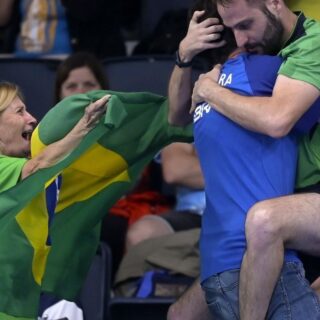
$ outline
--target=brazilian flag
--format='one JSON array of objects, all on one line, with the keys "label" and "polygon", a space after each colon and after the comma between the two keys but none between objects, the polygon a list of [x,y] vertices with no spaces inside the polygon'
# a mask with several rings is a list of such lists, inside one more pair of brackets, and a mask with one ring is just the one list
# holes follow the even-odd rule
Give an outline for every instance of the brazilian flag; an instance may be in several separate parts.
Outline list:
[{"label": "brazilian flag", "polygon": [[[166,98],[148,93],[123,93],[101,90],[66,98],[54,107],[42,120],[33,135],[31,144],[33,156],[39,153],[47,145],[64,137],[82,116],[85,108],[89,103],[98,99],[108,93],[112,95],[104,119],[85,137],[80,145],[64,159],[53,167],[40,170],[6,192],[0,194],[1,217],[0,266],[0,313],[0,318],[5,320],[4,314],[20,317],[34,318],[37,312],[40,291],[47,291],[67,299],[74,299],[79,292],[96,250],[99,239],[100,221],[114,203],[125,193],[132,188],[144,167],[163,147],[175,141],[188,142],[192,141],[192,130],[191,125],[185,128],[168,125],[168,103]],[[61,186],[53,223],[49,227],[49,216],[46,208],[44,188],[52,182],[58,174],[61,179]]]}]

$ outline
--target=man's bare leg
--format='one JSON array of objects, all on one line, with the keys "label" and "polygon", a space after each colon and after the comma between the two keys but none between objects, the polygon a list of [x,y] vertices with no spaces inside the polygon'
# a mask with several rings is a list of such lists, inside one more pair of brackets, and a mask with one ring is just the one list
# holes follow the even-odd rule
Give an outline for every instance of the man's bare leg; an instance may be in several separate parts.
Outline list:
[{"label": "man's bare leg", "polygon": [[201,288],[199,280],[196,280],[194,284],[169,308],[167,316],[167,320],[211,320],[213,319],[207,306],[202,288]]},{"label": "man's bare leg", "polygon": [[246,223],[247,251],[244,257],[241,269],[240,278],[240,315],[242,320],[260,320],[265,318],[271,297],[283,264],[283,255],[284,247],[301,251],[314,255],[320,255],[320,195],[313,193],[305,193],[268,200],[258,203],[251,208],[248,214]]}]

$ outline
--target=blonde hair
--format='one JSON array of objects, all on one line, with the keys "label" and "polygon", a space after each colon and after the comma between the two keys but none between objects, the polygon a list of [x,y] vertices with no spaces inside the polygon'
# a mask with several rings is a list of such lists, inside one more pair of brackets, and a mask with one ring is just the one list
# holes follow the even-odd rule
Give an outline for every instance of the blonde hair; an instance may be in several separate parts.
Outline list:
[{"label": "blonde hair", "polygon": [[19,87],[15,84],[8,82],[0,82],[0,113],[6,109],[12,102],[16,97],[20,98],[23,102],[23,96],[21,91]]}]

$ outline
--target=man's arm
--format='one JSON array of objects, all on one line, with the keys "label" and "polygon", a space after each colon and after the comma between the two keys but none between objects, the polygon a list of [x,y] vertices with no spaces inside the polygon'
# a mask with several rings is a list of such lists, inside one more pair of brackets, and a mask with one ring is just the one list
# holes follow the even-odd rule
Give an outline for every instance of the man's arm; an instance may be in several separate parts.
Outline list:
[{"label": "man's arm", "polygon": [[106,109],[106,104],[110,96],[108,95],[103,97],[95,102],[91,104],[86,108],[83,116],[69,133],[62,139],[47,146],[40,154],[26,162],[22,169],[21,179],[25,179],[25,178],[38,170],[43,168],[47,168],[54,165],[74,150],[80,143],[85,136],[95,127],[102,115]]},{"label": "man's arm", "polygon": [[214,109],[247,129],[265,134],[276,138],[284,136],[289,132],[298,120],[308,109],[315,101],[319,96],[320,90],[314,86],[303,81],[292,79],[282,75],[278,75],[271,97],[249,97],[236,94],[225,88],[220,86],[217,81],[220,66],[216,66],[213,70],[199,78],[194,87],[192,98],[192,104],[193,108],[198,103],[204,101],[208,102]]},{"label": "man's arm", "polygon": [[[198,22],[200,17],[204,14],[204,11],[195,11],[190,21],[187,34],[180,44],[178,52],[182,62],[189,62],[199,53],[205,50],[220,47],[224,45],[226,41],[219,41],[211,42],[220,38],[220,33],[224,26],[220,24],[218,18],[208,18],[201,22]],[[168,92],[170,109],[169,110],[169,124],[184,126],[192,121],[192,117],[189,113],[189,109],[191,104],[191,92],[192,94],[191,80],[192,68],[190,67],[181,68],[175,66],[170,78]]]},{"label": "man's arm", "polygon": [[174,143],[164,148],[161,154],[162,160],[162,167],[163,177],[166,183],[184,186],[195,189],[204,189],[204,182],[199,161],[199,160],[194,147],[193,144],[183,143]]}]

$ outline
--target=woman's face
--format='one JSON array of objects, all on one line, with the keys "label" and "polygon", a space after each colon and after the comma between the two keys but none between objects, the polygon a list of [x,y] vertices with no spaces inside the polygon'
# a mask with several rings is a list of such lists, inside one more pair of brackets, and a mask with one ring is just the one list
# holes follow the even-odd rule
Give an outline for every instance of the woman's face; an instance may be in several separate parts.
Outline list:
[{"label": "woman's face", "polygon": [[20,100],[17,96],[13,101],[5,110],[0,113],[0,149],[3,154],[8,156],[17,157],[30,157],[30,143],[31,135],[36,125],[37,121],[32,115],[27,112],[25,104]]},{"label": "woman's face", "polygon": [[76,68],[70,72],[68,78],[64,82],[61,87],[60,97],[61,99],[75,94],[84,93],[89,92],[87,91],[102,89],[99,83],[92,72],[88,67],[84,66],[85,67]]}]

